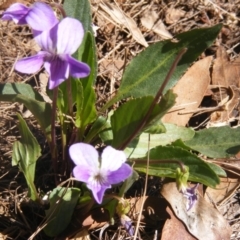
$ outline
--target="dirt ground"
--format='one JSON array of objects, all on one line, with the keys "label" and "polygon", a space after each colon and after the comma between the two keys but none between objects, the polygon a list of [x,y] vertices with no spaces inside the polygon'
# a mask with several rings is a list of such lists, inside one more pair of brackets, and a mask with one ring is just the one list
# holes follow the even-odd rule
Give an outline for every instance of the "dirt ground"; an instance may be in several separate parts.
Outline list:
[{"label": "dirt ground", "polygon": [[[219,23],[223,24],[222,30],[214,44],[203,53],[201,58],[211,55],[215,56],[217,50],[221,45],[226,51],[231,62],[238,59],[240,51],[240,0],[180,0],[176,1],[170,0],[119,0],[109,1],[91,0],[93,22],[96,27],[96,37],[98,60],[98,75],[96,85],[97,103],[99,107],[111,97],[118,88],[124,68],[131,60],[135,56],[149,45],[175,36],[180,33],[193,29],[213,26]],[[42,135],[34,119],[22,105],[1,102],[0,109],[0,231],[10,236],[6,238],[0,233],[0,239],[24,239],[32,230],[34,224],[27,222],[20,202],[25,198],[27,188],[23,176],[19,173],[18,169],[11,166],[12,145],[19,136],[16,124],[16,112],[22,113],[27,120],[30,127],[42,145],[46,155],[49,154],[46,144],[42,139]],[[17,26],[12,22],[0,21],[0,83],[13,82],[28,82],[40,91],[43,83],[39,81],[39,73],[32,76],[20,74],[14,71],[14,63],[20,58],[34,54],[38,49],[32,38],[31,30],[26,26]],[[225,216],[233,230],[231,240],[240,239],[240,203],[239,199],[240,193],[240,188],[236,187],[220,210]],[[20,1],[14,0],[0,0],[0,14],[12,3]],[[149,189],[158,189],[159,181],[153,179],[150,183]],[[112,14],[110,6],[114,6],[120,14],[117,18]],[[49,239],[40,234],[34,239]],[[39,179],[38,186],[45,183],[45,179]],[[113,239],[110,231],[109,235],[104,235],[106,239]],[[145,239],[162,239],[152,237],[146,235]],[[137,187],[141,189],[143,177]],[[50,190],[50,186],[44,186],[45,191]],[[23,0],[24,4],[31,1]],[[126,15],[131,21],[126,21]],[[93,234],[91,239],[97,239]],[[52,0],[47,0],[46,2],[55,2]],[[240,174],[239,169],[234,171]],[[41,169],[47,168],[47,164]],[[62,2],[56,0],[57,4]]]}]

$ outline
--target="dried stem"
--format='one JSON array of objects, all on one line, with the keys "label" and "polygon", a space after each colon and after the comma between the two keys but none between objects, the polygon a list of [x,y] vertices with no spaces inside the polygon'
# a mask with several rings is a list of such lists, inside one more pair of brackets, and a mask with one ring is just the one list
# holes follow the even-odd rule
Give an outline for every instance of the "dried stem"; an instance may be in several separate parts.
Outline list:
[{"label": "dried stem", "polygon": [[143,208],[145,201],[146,197],[145,199],[147,189],[148,179],[149,162],[150,160],[149,161],[150,155],[149,157],[150,151],[149,152],[150,146],[150,134],[147,135],[149,136],[148,143],[148,149],[147,162],[146,173],[146,177],[145,182],[143,195],[142,202],[140,208],[139,214],[136,227],[134,235],[134,239],[132,240],[136,240],[137,239],[137,235],[140,224],[142,214],[143,210]]}]

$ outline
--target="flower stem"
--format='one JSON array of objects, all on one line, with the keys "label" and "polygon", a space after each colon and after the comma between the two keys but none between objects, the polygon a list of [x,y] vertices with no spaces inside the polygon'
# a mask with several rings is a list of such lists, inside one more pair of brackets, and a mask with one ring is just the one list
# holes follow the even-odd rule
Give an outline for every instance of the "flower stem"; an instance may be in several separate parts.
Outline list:
[{"label": "flower stem", "polygon": [[67,15],[65,11],[61,5],[57,3],[51,3],[49,4],[53,7],[56,7],[58,10],[59,8],[59,10],[61,13],[63,17],[63,18],[67,17]]},{"label": "flower stem", "polygon": [[51,147],[50,145],[52,159],[53,163],[53,168],[55,175],[55,181],[57,185],[57,178],[56,180],[57,172],[57,156],[56,141],[55,124],[57,108],[57,103],[58,91],[58,87],[57,87],[53,89],[53,97],[52,108],[51,125]]},{"label": "flower stem", "polygon": [[67,82],[67,88],[68,104],[68,111],[70,116],[73,117],[73,111],[72,96],[72,91],[71,80],[69,77],[66,82]]},{"label": "flower stem", "polygon": [[159,102],[162,96],[163,91],[171,77],[173,73],[176,68],[178,63],[182,57],[183,55],[187,50],[186,47],[179,52],[170,69],[167,75],[164,80],[164,81],[156,95],[145,116],[142,120],[138,126],[132,134],[126,141],[122,143],[122,145],[117,148],[120,150],[121,150],[125,149],[128,145],[143,128],[146,124],[150,117],[154,108]]}]

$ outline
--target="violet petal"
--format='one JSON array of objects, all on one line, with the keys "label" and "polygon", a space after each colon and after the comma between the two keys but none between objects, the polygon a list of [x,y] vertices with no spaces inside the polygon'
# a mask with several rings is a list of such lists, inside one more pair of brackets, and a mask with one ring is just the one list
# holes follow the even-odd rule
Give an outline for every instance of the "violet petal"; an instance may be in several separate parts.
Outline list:
[{"label": "violet petal", "polygon": [[107,146],[103,151],[103,152],[101,156],[102,160],[101,163],[101,167],[102,169],[106,169],[110,171],[114,171],[120,168],[120,167],[126,160],[127,159],[125,153],[122,151],[117,150],[111,147],[112,146]]},{"label": "violet petal", "polygon": [[15,66],[15,70],[19,71],[19,72],[28,74],[32,74],[36,72],[41,69],[42,64],[43,65],[46,54],[46,53],[42,51],[37,54],[33,56],[24,58],[16,62]]},{"label": "violet petal", "polygon": [[88,144],[82,143],[76,143],[72,145],[71,145],[69,149],[69,153],[71,158],[76,165],[83,166],[93,169],[98,169],[99,165],[98,157],[99,157],[97,150],[92,146]]},{"label": "violet petal", "polygon": [[88,182],[88,181],[91,176],[91,171],[90,171],[88,166],[86,166],[80,165],[82,166],[78,166],[74,167],[73,172],[74,177],[79,181],[84,182]]},{"label": "violet petal", "polygon": [[77,60],[72,57],[68,55],[67,58],[66,56],[68,62],[70,66],[70,75],[77,78],[83,78],[88,76],[90,72],[90,67],[86,64]]},{"label": "violet petal", "polygon": [[30,10],[30,8],[20,3],[14,3],[7,9],[6,10],[3,14],[2,20],[12,20],[17,24],[21,25],[23,24],[27,24],[27,22],[25,18],[26,16]]},{"label": "violet petal", "polygon": [[33,30],[42,31],[47,31],[51,29],[52,27],[58,23],[58,20],[55,15],[51,7],[48,5],[42,2],[36,2],[33,6],[29,12],[26,16],[26,21],[30,26]]},{"label": "violet petal", "polygon": [[92,190],[93,195],[97,203],[100,204],[102,203],[103,197],[106,190],[107,189],[111,188],[111,186],[109,185],[101,185],[98,181],[98,183],[94,185],[89,185],[91,184],[87,183],[87,187]]},{"label": "violet petal", "polygon": [[[109,172],[107,178],[108,182],[112,185],[112,184],[116,184],[121,182],[125,180],[126,179],[131,176],[132,172],[132,167],[125,163],[123,163],[121,167],[118,169],[114,171]],[[113,162],[115,161],[113,160],[112,160]]]},{"label": "violet petal", "polygon": [[33,30],[34,38],[34,39],[43,50],[48,52],[51,54],[55,55],[57,50],[56,51],[57,34],[58,28],[58,24],[57,24],[49,30],[43,31],[44,32]]},{"label": "violet petal", "polygon": [[186,190],[184,191],[182,191],[184,197],[188,198],[187,199],[186,208],[188,212],[194,205],[197,200],[197,197],[196,190],[199,184],[196,184],[194,187],[190,188],[186,188]]},{"label": "violet petal", "polygon": [[120,221],[122,225],[123,227],[124,225],[124,227],[130,236],[134,236],[134,230],[131,219],[125,215],[123,215],[120,217]]},{"label": "violet petal", "polygon": [[61,21],[58,26],[57,39],[57,53],[60,54],[67,54],[71,55],[76,52],[82,41],[84,35],[84,31],[82,25],[78,20],[68,17],[67,17],[62,20]]},{"label": "violet petal", "polygon": [[58,86],[59,85],[69,77],[69,64],[65,61],[59,58],[54,58],[56,59],[51,59],[48,61],[44,63],[44,66],[49,75],[49,89],[52,89]]}]

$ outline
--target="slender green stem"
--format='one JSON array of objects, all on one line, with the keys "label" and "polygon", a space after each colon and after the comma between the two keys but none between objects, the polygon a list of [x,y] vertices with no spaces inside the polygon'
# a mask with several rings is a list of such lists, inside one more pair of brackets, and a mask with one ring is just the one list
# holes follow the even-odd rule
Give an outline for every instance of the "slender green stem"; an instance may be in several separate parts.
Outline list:
[{"label": "slender green stem", "polygon": [[51,125],[51,147],[50,145],[52,159],[53,163],[53,167],[55,175],[55,180],[57,183],[56,179],[57,169],[57,157],[56,140],[55,124],[57,109],[57,103],[58,91],[58,87],[57,87],[53,89],[53,97],[52,108]]},{"label": "slender green stem", "polygon": [[142,120],[138,126],[129,138],[118,147],[118,149],[122,150],[126,148],[127,146],[136,136],[142,129],[146,124],[150,117],[154,108],[159,102],[162,96],[163,91],[171,77],[178,63],[182,57],[183,55],[187,50],[186,48],[185,48],[181,50],[174,61],[164,81],[156,95],[144,118]]},{"label": "slender green stem", "polygon": [[67,89],[68,105],[68,111],[70,116],[73,117],[73,110],[72,91],[71,80],[69,77],[67,80]]},{"label": "slender green stem", "polygon": [[67,17],[67,15],[65,11],[61,5],[57,3],[51,3],[49,4],[53,7],[56,7],[58,10],[59,8],[59,10],[61,13],[63,17],[63,18]]}]

